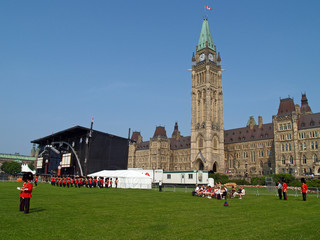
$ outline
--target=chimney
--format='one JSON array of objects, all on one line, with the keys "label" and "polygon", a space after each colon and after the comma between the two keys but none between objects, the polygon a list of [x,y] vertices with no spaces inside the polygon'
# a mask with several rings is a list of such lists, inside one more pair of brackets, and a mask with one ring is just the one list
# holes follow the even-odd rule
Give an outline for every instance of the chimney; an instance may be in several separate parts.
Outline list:
[{"label": "chimney", "polygon": [[250,119],[250,129],[254,129],[253,128],[255,124],[255,121],[253,116],[251,116]]},{"label": "chimney", "polygon": [[258,120],[259,128],[261,128],[263,124],[263,121],[262,116],[258,116]]}]

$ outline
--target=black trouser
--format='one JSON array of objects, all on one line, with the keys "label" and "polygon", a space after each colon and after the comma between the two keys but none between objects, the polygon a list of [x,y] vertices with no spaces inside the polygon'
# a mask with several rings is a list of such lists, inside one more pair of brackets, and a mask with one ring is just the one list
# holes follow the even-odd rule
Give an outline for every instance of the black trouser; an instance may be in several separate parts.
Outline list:
[{"label": "black trouser", "polygon": [[283,190],[279,189],[278,190],[279,199],[282,200],[282,191]]},{"label": "black trouser", "polygon": [[18,210],[23,211],[24,211],[24,198],[20,197],[20,209]]},{"label": "black trouser", "polygon": [[30,203],[30,198],[24,198],[24,213],[29,213]]},{"label": "black trouser", "polygon": [[287,192],[283,192],[284,201],[285,200],[287,200]]},{"label": "black trouser", "polygon": [[306,196],[307,194],[306,193],[302,193],[303,199],[303,201],[306,201]]}]

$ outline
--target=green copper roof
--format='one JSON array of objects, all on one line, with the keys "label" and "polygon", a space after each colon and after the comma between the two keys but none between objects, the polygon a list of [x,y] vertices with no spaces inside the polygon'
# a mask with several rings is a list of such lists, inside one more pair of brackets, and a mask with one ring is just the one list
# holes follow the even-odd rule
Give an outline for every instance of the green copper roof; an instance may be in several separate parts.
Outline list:
[{"label": "green copper roof", "polygon": [[212,49],[212,50],[216,51],[212,38],[212,37],[209,26],[207,17],[206,19],[205,17],[203,20],[203,22],[200,37],[198,45],[198,51],[202,49],[206,48],[206,42],[208,42],[208,48]]},{"label": "green copper roof", "polygon": [[26,161],[34,161],[35,159],[35,157],[26,156],[15,154],[4,154],[0,153],[0,159],[3,160],[8,160],[23,161],[23,160]]}]

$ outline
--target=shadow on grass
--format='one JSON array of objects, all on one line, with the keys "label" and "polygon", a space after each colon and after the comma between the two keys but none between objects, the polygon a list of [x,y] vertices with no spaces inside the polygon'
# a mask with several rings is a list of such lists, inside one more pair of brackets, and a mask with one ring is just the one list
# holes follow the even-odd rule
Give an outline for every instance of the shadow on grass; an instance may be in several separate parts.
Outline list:
[{"label": "shadow on grass", "polygon": [[33,208],[31,209],[30,209],[29,213],[33,213],[45,211],[47,209],[41,208]]}]

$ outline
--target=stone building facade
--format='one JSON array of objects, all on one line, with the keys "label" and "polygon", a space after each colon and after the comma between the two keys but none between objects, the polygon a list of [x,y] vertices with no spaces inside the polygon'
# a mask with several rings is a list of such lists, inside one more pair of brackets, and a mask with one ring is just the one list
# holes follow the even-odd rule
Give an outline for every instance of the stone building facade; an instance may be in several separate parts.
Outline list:
[{"label": "stone building facade", "polygon": [[191,136],[183,137],[180,133],[176,122],[171,138],[168,138],[165,128],[161,126],[157,127],[153,136],[148,142],[143,140],[140,132],[132,132],[132,142],[129,147],[128,168],[161,169],[168,171],[197,170],[207,170],[222,173],[226,172],[236,176],[259,176],[274,173],[289,173],[299,176],[307,174],[320,174],[320,163],[318,159],[320,155],[320,113],[312,113],[306,95],[302,93],[301,105],[295,104],[292,98],[281,99],[277,114],[273,116],[272,123],[263,124],[263,119],[259,115],[257,124],[253,116],[250,117],[246,126],[241,128],[224,130],[223,117],[223,98],[221,68],[221,58],[213,42],[209,27],[208,20],[204,18],[198,45],[192,59],[191,114]]}]

